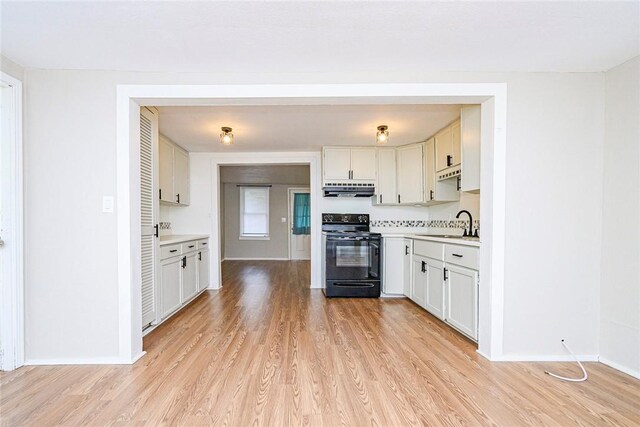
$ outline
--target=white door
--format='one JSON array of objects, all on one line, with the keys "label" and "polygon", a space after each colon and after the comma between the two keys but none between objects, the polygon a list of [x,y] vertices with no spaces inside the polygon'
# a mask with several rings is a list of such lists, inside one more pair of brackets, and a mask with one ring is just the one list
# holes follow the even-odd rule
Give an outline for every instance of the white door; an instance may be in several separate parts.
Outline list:
[{"label": "white door", "polygon": [[182,285],[182,301],[183,303],[191,299],[197,292],[197,253],[194,252],[182,257],[182,277],[181,281]]},{"label": "white door", "polygon": [[21,113],[21,83],[9,76],[0,73],[0,221],[0,370],[12,370],[23,365],[23,318],[22,243],[22,175]]},{"label": "white door", "polygon": [[453,155],[452,164],[455,165],[459,165],[461,162],[461,126],[460,121],[458,121],[452,125],[452,157]]},{"label": "white door", "polygon": [[444,319],[444,262],[428,258],[426,259],[427,273],[426,303],[425,308],[435,316],[442,320]]},{"label": "white door", "polygon": [[209,250],[203,250],[198,253],[198,291],[201,291],[209,286]]},{"label": "white door", "polygon": [[174,168],[174,152],[173,145],[163,137],[160,137],[159,148],[159,197],[161,201],[171,202],[175,202],[174,186],[173,182]]},{"label": "white door", "polygon": [[159,234],[157,217],[158,213],[157,178],[158,124],[157,116],[143,107],[140,111],[140,184],[141,216],[141,284],[142,322],[143,328],[156,321],[158,304],[157,265],[156,259],[159,252]]},{"label": "white door", "polygon": [[397,176],[398,202],[402,204],[423,203],[423,150],[424,144],[420,143],[398,148],[397,164],[398,172]]},{"label": "white door", "polygon": [[160,274],[160,284],[162,299],[162,317],[164,318],[181,306],[181,280],[182,258],[176,257],[161,261]]},{"label": "white door", "polygon": [[383,292],[386,294],[393,294],[402,295],[404,291],[404,268],[405,246],[405,238],[385,237],[383,239],[384,248],[383,246]]},{"label": "white door", "polygon": [[469,269],[452,265],[447,266],[446,312],[445,321],[472,339],[477,340],[478,293],[478,272],[474,270]]},{"label": "white door", "polygon": [[436,184],[435,157],[435,139],[431,137],[425,144],[425,166],[424,170],[425,176],[425,202],[433,201],[436,197],[435,193],[436,189],[435,182]]},{"label": "white door", "polygon": [[381,204],[397,204],[396,181],[396,148],[378,148],[377,163],[377,179],[376,192],[377,194],[376,203]]},{"label": "white door", "polygon": [[181,149],[174,148],[174,194],[176,203],[179,203],[185,205],[189,205],[190,201],[189,182],[189,154]]},{"label": "white door", "polygon": [[310,209],[310,193],[309,189],[289,189],[289,245],[290,251],[289,258],[292,260],[309,260],[311,248],[310,233],[311,210]]},{"label": "white door", "polygon": [[448,167],[453,165],[453,156],[452,133],[450,125],[435,136],[436,167],[436,171],[440,171]]},{"label": "white door", "polygon": [[412,281],[412,286],[411,299],[419,305],[424,308],[426,305],[427,274],[426,258],[419,256],[413,256]]},{"label": "white door", "polygon": [[403,250],[404,257],[403,258],[403,291],[404,295],[410,298],[411,296],[412,267],[412,240],[408,239],[404,239]]},{"label": "white door", "polygon": [[347,148],[325,148],[323,152],[323,173],[324,181],[327,182],[331,181],[340,182],[348,181],[350,179],[351,161],[351,149]]},{"label": "white door", "polygon": [[351,151],[351,170],[353,180],[367,180],[372,181],[376,179],[376,148],[353,148]]}]

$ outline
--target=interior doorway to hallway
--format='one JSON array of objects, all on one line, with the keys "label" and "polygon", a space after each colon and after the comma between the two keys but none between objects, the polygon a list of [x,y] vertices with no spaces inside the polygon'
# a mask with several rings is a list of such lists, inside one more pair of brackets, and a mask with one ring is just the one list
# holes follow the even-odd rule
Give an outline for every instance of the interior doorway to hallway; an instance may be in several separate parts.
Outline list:
[{"label": "interior doorway to hallway", "polygon": [[289,259],[294,260],[309,260],[311,253],[311,227],[310,188],[289,188],[289,193],[288,197],[289,203]]}]

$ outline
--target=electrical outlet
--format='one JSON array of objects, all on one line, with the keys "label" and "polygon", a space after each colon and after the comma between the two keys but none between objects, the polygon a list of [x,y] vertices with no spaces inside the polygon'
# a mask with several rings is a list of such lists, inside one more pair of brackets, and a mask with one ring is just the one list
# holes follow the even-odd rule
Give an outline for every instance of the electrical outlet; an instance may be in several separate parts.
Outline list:
[{"label": "electrical outlet", "polygon": [[282,216],[281,221],[282,223],[286,223],[287,222],[287,218],[283,217]]},{"label": "electrical outlet", "polygon": [[103,196],[102,205],[102,212],[105,213],[113,213],[114,211],[114,197],[112,196]]}]

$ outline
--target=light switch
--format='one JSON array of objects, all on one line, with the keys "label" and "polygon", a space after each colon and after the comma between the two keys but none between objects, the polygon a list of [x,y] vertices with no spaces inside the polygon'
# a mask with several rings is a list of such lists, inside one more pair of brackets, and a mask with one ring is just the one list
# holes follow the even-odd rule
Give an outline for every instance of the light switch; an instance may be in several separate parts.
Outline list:
[{"label": "light switch", "polygon": [[114,211],[114,197],[112,196],[103,196],[102,207],[103,214],[104,213],[113,213]]},{"label": "light switch", "polygon": [[283,217],[282,216],[281,221],[282,223],[286,223],[287,222],[287,218]]}]

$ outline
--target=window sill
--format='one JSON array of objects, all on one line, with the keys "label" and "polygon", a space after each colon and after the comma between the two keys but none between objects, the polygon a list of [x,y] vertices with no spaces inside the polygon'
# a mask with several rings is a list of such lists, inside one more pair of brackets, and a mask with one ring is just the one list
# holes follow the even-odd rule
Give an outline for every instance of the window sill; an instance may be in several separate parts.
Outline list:
[{"label": "window sill", "polygon": [[268,236],[239,236],[239,240],[270,240],[270,237]]}]

